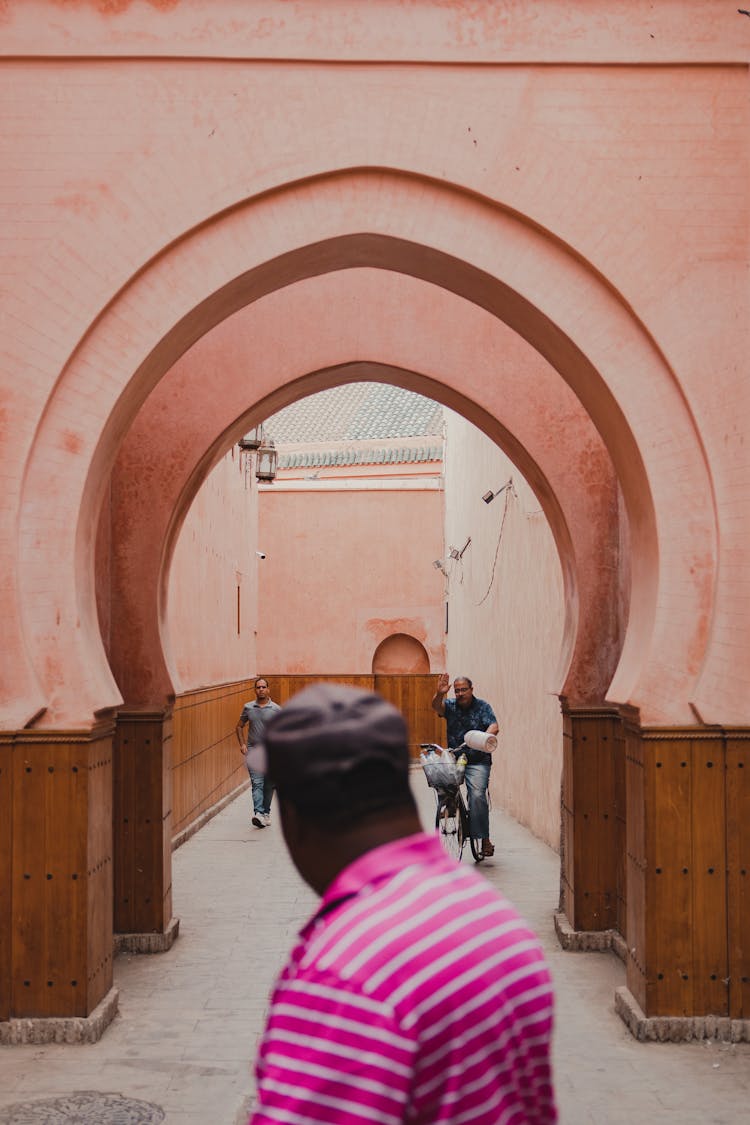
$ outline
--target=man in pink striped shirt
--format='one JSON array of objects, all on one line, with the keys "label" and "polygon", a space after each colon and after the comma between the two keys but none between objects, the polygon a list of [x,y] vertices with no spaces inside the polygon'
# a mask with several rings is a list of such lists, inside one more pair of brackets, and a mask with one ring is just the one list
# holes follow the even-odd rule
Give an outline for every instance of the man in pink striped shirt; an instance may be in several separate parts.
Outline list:
[{"label": "man in pink striped shirt", "polygon": [[443,851],[436,836],[422,832],[409,784],[407,731],[400,713],[378,695],[331,684],[318,684],[297,695],[269,725],[254,767],[268,773],[277,788],[283,833],[292,859],[304,879],[322,896],[319,908],[303,930],[275,989],[257,1063],[258,1100],[250,1125],[403,1125],[484,1125],[555,1122],[556,1118],[550,1059],[553,1012],[552,984],[539,942],[510,904],[474,870],[455,863]]}]

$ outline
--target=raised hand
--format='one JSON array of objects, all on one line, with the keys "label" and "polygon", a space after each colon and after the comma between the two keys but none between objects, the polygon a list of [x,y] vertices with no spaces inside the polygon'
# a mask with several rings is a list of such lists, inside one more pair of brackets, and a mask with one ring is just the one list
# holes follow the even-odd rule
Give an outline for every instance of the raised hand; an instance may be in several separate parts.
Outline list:
[{"label": "raised hand", "polygon": [[450,678],[447,672],[440,674],[437,686],[437,691],[442,694],[447,694],[450,689]]}]

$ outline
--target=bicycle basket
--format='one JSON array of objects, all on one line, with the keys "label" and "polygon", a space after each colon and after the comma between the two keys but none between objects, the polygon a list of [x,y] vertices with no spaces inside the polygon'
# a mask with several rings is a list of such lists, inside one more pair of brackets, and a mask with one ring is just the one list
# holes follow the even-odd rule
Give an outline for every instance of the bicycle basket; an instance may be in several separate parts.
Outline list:
[{"label": "bicycle basket", "polygon": [[448,761],[446,757],[421,758],[422,767],[429,786],[439,791],[450,792],[455,792],[463,782],[464,776],[464,768],[458,765],[452,757]]}]

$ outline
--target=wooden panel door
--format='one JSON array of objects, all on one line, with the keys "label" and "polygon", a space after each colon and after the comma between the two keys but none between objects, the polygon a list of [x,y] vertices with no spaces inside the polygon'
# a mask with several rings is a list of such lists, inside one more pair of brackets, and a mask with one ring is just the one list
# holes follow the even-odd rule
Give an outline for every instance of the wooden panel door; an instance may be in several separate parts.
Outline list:
[{"label": "wooden panel door", "polygon": [[406,720],[409,731],[410,753],[413,759],[418,759],[420,751],[419,744],[423,742],[434,742],[442,745],[446,745],[446,734],[445,723],[430,707],[437,685],[436,675],[420,674],[375,675],[375,690],[400,710]]}]

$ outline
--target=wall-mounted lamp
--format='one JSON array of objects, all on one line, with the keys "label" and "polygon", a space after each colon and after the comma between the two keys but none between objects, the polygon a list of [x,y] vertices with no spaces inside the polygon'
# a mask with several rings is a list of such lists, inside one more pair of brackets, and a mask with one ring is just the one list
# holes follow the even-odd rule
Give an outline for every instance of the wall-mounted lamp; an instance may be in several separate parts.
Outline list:
[{"label": "wall-mounted lamp", "polygon": [[468,537],[465,544],[460,550],[454,547],[449,548],[449,557],[455,560],[460,560],[471,542],[471,537]]},{"label": "wall-mounted lamp", "polygon": [[258,481],[272,482],[275,478],[277,471],[277,463],[278,455],[274,443],[271,439],[264,440],[258,449],[258,461],[255,474]]},{"label": "wall-mounted lamp", "polygon": [[259,449],[262,444],[264,436],[262,425],[258,425],[242,437],[238,443],[240,449],[249,452]]},{"label": "wall-mounted lamp", "polygon": [[488,491],[482,495],[482,500],[487,504],[491,503],[495,498],[508,488],[512,486],[513,482],[512,477],[496,491]]}]

